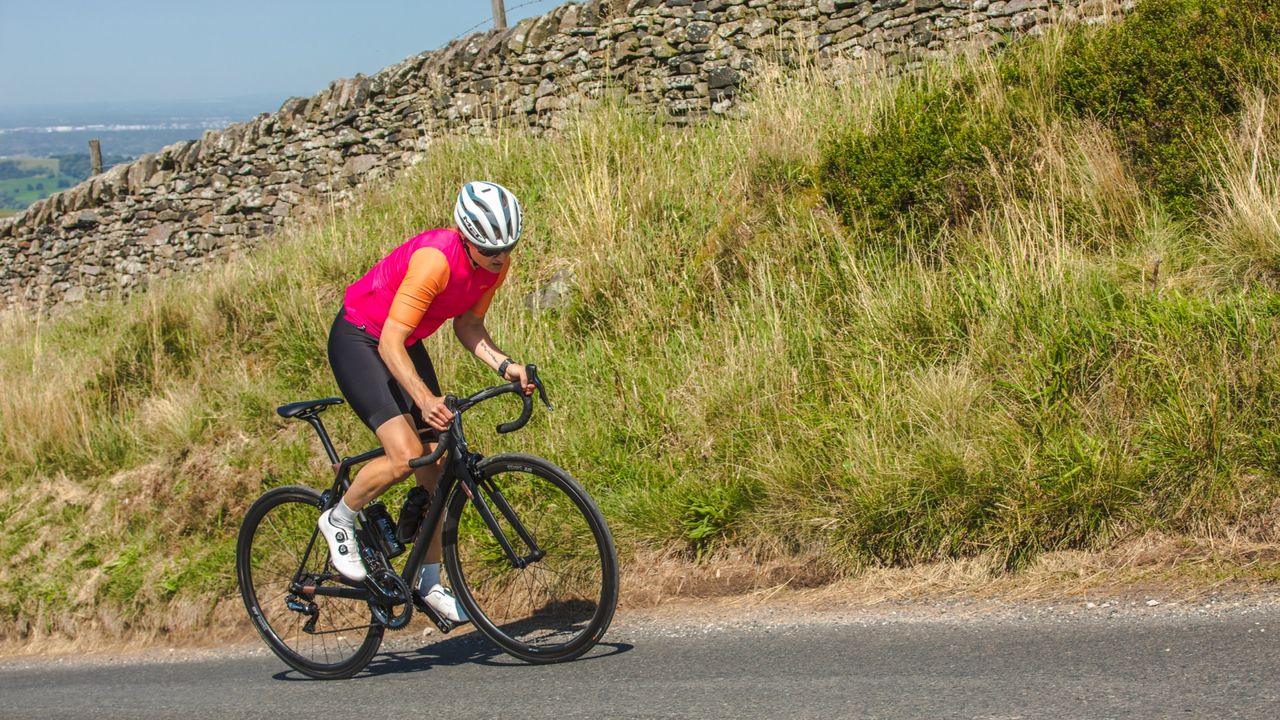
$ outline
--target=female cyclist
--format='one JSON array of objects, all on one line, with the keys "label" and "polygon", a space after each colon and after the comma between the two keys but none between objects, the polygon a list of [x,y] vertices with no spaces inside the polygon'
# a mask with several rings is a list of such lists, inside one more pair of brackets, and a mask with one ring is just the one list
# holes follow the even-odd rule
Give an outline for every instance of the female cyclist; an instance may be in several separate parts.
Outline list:
[{"label": "female cyclist", "polygon": [[[514,194],[497,184],[477,181],[463,185],[454,207],[455,228],[427,230],[399,246],[346,289],[343,306],[331,328],[327,352],[339,388],[355,412],[375,434],[387,454],[364,465],[339,503],[319,517],[319,529],[328,542],[334,566],[347,578],[359,582],[367,576],[353,529],[357,513],[368,503],[414,471],[418,487],[411,491],[399,520],[398,535],[408,540],[417,530],[425,502],[443,470],[443,461],[412,471],[407,462],[431,450],[420,440],[419,429],[446,430],[454,414],[445,406],[433,365],[422,341],[450,319],[459,342],[506,380],[519,381],[528,395],[533,389],[523,366],[494,344],[483,319],[510,266],[510,254],[522,234],[522,209]],[[456,622],[467,621],[464,611],[440,581],[441,535],[438,526],[416,585],[416,594],[442,616]]]}]

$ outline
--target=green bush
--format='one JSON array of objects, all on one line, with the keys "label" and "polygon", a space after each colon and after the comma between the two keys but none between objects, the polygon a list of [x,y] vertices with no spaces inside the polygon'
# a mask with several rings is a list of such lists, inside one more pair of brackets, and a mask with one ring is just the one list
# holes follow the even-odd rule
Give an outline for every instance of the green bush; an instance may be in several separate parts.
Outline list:
[{"label": "green bush", "polygon": [[711,485],[700,488],[678,502],[684,538],[695,557],[700,559],[731,538],[735,524],[753,505],[751,489],[738,484]]},{"label": "green bush", "polygon": [[1094,32],[1076,32],[1067,41],[1060,78],[1060,93],[1066,112],[1098,118],[1115,132],[1139,181],[1148,186],[1180,217],[1190,216],[1205,193],[1208,174],[1202,164],[1203,149],[1217,137],[1216,124],[1241,108],[1241,85],[1264,83],[1280,49],[1280,0],[1146,0],[1125,21]]},{"label": "green bush", "polygon": [[960,79],[932,88],[927,79],[904,79],[893,104],[880,114],[871,130],[856,128],[833,137],[824,148],[819,170],[819,183],[825,197],[849,226],[865,225],[872,233],[896,236],[904,230],[926,241],[948,224],[959,222],[981,207],[992,189],[992,176],[986,169],[990,160],[1010,157],[1013,132],[1008,114],[981,103],[972,82]]}]

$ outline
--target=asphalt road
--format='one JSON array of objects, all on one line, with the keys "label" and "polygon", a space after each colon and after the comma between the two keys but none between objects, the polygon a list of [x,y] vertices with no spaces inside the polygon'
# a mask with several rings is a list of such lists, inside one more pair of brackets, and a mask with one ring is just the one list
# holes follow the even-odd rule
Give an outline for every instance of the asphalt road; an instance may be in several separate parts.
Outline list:
[{"label": "asphalt road", "polygon": [[475,635],[397,644],[352,681],[321,682],[306,680],[263,651],[231,650],[193,659],[170,660],[135,657],[87,662],[11,661],[0,663],[0,718],[256,718],[260,717],[377,718],[801,718],[1125,718],[1280,718],[1280,611],[1274,609],[1220,618],[1189,615],[1119,619],[1038,616],[898,621],[818,618],[790,624],[766,622],[670,625],[654,622],[618,623],[594,653],[574,663],[532,667],[510,660]]}]

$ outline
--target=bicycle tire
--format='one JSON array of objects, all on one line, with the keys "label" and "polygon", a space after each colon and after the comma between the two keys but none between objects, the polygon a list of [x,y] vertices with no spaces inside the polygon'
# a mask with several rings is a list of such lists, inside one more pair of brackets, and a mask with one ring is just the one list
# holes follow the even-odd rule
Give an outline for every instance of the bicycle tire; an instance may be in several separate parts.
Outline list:
[{"label": "bicycle tire", "polygon": [[461,484],[452,491],[443,532],[443,558],[453,589],[477,629],[511,655],[531,663],[563,662],[583,655],[601,639],[613,617],[619,592],[616,551],[608,526],[589,494],[568,473],[544,459],[522,454],[504,454],[483,459],[478,466],[477,484],[511,543],[522,556],[530,551],[494,505],[492,489],[496,487],[546,555],[521,570],[512,565]]},{"label": "bicycle tire", "polygon": [[[270,649],[289,666],[309,677],[324,679],[348,678],[368,665],[381,643],[385,629],[374,622],[367,601],[324,596],[303,599],[290,593],[290,584],[301,567],[317,585],[331,581],[337,574],[330,561],[328,546],[316,527],[322,504],[320,493],[308,487],[285,486],[267,492],[251,505],[239,532],[236,553],[236,570],[242,598],[253,624]],[[290,601],[314,604],[315,616],[287,606]],[[307,631],[306,624],[314,617],[314,625]]]}]

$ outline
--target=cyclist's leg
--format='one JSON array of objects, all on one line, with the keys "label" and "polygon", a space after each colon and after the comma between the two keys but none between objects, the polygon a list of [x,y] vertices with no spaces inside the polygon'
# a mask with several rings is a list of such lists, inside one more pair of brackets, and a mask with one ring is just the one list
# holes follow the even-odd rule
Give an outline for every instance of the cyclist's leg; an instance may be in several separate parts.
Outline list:
[{"label": "cyclist's leg", "polygon": [[[418,569],[413,584],[416,590],[418,601],[425,603],[440,616],[454,623],[466,622],[470,619],[450,590],[444,587],[441,572],[443,520],[436,525],[422,564]],[[432,465],[418,469],[416,473],[418,484],[433,494],[443,468],[443,459]],[[435,444],[429,444],[428,452],[433,450]]]},{"label": "cyclist's leg", "polygon": [[387,454],[365,464],[357,473],[344,497],[346,504],[354,511],[359,511],[366,504],[379,496],[394,484],[408,477],[411,472],[408,461],[423,454],[424,447],[408,414],[395,416],[379,425],[374,431]]},{"label": "cyclist's leg", "polygon": [[[378,353],[378,340],[360,326],[354,325],[340,312],[330,331],[328,353],[335,379],[342,393],[358,416],[375,434],[386,452],[385,456],[366,463],[358,472],[343,500],[349,510],[358,511],[390,487],[410,475],[409,460],[422,454],[423,447],[416,428],[422,425],[420,416],[410,397],[393,377]],[[407,349],[415,369],[434,394],[439,394],[438,383],[429,357],[420,341]]]},{"label": "cyclist's leg", "polygon": [[367,503],[376,498],[392,485],[410,475],[408,461],[421,453],[421,444],[405,416],[396,416],[379,426],[377,434],[387,452],[385,456],[372,460],[361,468],[348,490],[338,503],[320,514],[317,524],[330,549],[331,560],[340,573],[348,579],[358,582],[366,579],[366,568],[362,560],[361,546],[356,531],[356,515]]},{"label": "cyclist's leg", "polygon": [[[468,617],[450,591],[443,587],[440,570],[442,555],[442,535],[444,522],[440,522],[436,526],[414,584],[421,599],[439,615],[453,622],[466,622]],[[418,342],[407,349],[416,371],[431,392],[439,397],[443,395],[430,357],[422,343]],[[425,491],[427,500],[434,493],[445,465],[445,459],[441,458],[435,464],[414,470],[417,483]],[[418,431],[430,430],[417,408],[413,405],[411,415]],[[411,523],[415,533],[426,504],[418,507],[402,509],[402,516],[406,510],[419,514]],[[436,443],[426,442],[424,452],[433,452]]]}]

